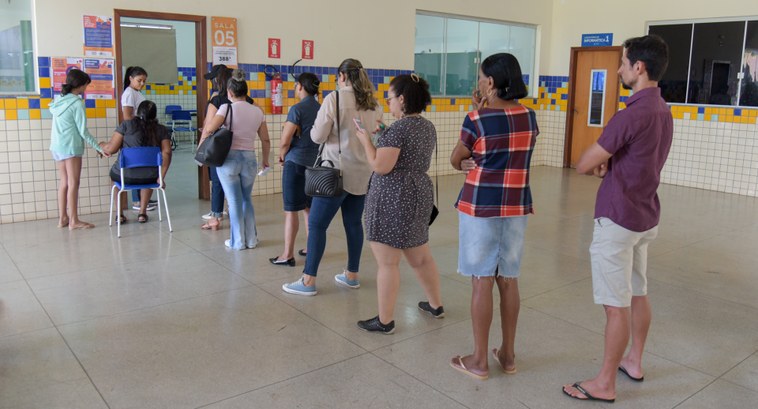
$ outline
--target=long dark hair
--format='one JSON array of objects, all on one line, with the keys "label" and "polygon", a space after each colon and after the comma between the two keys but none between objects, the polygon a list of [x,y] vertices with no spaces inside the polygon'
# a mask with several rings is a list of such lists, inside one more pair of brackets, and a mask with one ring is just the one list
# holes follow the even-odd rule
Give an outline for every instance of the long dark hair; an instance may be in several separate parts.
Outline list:
[{"label": "long dark hair", "polygon": [[228,68],[224,68],[219,70],[216,76],[213,80],[218,91],[218,95],[224,98],[228,97],[227,96],[227,83],[231,76],[232,70]]},{"label": "long dark hair", "polygon": [[131,66],[126,69],[123,85],[124,83],[124,91],[130,86],[131,78],[132,77],[143,75],[147,77],[148,75],[145,69],[141,67],[137,66]]},{"label": "long dark hair", "polygon": [[71,69],[67,74],[65,83],[62,85],[62,89],[61,94],[66,95],[70,93],[75,89],[88,84],[91,82],[90,76],[86,73],[78,69]]},{"label": "long dark hair", "polygon": [[497,96],[502,99],[508,101],[523,98],[527,96],[527,90],[522,77],[522,72],[518,60],[512,54],[506,53],[497,53],[486,58],[481,65],[481,70],[484,75],[493,79],[494,87],[497,91]]},{"label": "long dark hair", "polygon": [[165,132],[165,127],[158,122],[157,117],[157,108],[155,103],[149,100],[144,100],[138,107],[134,118],[140,131],[140,146],[160,146],[162,133]]},{"label": "long dark hair", "polygon": [[374,109],[379,105],[374,96],[374,89],[366,71],[359,60],[348,58],[343,61],[338,68],[338,72],[346,75],[346,79],[350,82],[353,88],[358,109],[366,111]]}]

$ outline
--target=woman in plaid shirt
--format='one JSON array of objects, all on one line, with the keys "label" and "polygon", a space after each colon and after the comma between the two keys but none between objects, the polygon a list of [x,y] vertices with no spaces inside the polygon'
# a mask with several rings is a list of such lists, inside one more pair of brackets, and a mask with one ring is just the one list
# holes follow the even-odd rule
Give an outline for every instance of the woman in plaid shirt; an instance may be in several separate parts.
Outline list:
[{"label": "woman in plaid shirt", "polygon": [[488,379],[488,337],[492,319],[493,301],[492,289],[496,283],[501,297],[500,306],[503,340],[501,346],[492,350],[493,357],[505,373],[512,374],[516,372],[514,345],[516,328],[520,305],[518,283],[527,215],[533,213],[531,192],[529,186],[529,168],[536,138],[539,132],[534,111],[519,104],[516,99],[525,97],[527,93],[518,61],[512,54],[500,53],[486,58],[481,65],[477,89],[472,98],[476,109],[468,114],[463,123],[460,138],[451,156],[451,163],[456,169],[469,171],[456,204],[459,214],[459,274],[472,277],[472,296],[471,311],[475,344],[473,354],[453,357],[450,365],[455,369],[480,380]]}]

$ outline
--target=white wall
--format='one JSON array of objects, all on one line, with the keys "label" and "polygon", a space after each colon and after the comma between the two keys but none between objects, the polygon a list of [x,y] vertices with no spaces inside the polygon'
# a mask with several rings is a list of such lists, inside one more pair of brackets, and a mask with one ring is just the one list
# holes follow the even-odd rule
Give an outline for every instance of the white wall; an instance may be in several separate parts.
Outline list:
[{"label": "white wall", "polygon": [[[245,63],[263,63],[290,64],[300,58],[300,41],[304,39],[315,40],[315,58],[310,64],[320,66],[334,66],[347,56],[358,58],[369,68],[413,69],[413,60],[415,13],[417,9],[454,14],[541,25],[543,38],[550,39],[550,31],[552,0],[532,0],[528,5],[522,2],[489,0],[477,2],[466,2],[458,0],[387,0],[380,2],[361,0],[333,0],[329,1],[295,0],[284,2],[252,2],[244,0],[226,0],[221,8],[216,2],[189,2],[182,0],[113,0],[109,1],[95,0],[37,0],[36,10],[39,41],[39,55],[46,56],[56,55],[79,56],[82,52],[81,15],[85,14],[113,16],[113,8],[199,15],[212,16],[232,16],[238,18],[239,50],[239,61]],[[267,58],[267,41],[269,37],[282,38],[282,58],[274,61]],[[547,43],[543,42],[541,57],[545,62],[549,59]],[[208,45],[210,53],[210,32]]]},{"label": "white wall", "polygon": [[581,46],[581,33],[614,33],[614,45],[620,45],[625,39],[646,34],[646,23],[652,21],[661,21],[691,19],[704,19],[752,16],[758,18],[758,1],[734,0],[721,0],[716,2],[709,0],[647,0],[625,1],[591,0],[553,0],[552,32],[550,42],[549,63],[542,66],[541,75],[568,75],[569,67],[570,48]]}]

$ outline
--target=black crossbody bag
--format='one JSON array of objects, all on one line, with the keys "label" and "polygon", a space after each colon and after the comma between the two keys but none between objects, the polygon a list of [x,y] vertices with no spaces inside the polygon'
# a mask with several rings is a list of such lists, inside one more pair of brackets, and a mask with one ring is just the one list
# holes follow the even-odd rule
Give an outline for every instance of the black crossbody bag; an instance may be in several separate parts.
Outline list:
[{"label": "black crossbody bag", "polygon": [[224,120],[225,124],[227,116],[229,119],[229,127],[223,126],[218,129],[205,140],[198,148],[195,157],[195,161],[207,166],[219,167],[223,165],[229,153],[232,144],[233,134],[231,130],[233,118],[233,110],[230,102]]},{"label": "black crossbody bag", "polygon": [[[305,191],[306,195],[317,197],[336,197],[343,194],[343,188],[342,173],[341,169],[334,167],[334,163],[330,160],[321,160],[322,153],[327,142],[326,140],[321,146],[315,162],[312,167],[306,167],[305,174]],[[339,159],[341,163],[340,123],[339,95],[339,91],[336,92],[337,129]]]}]

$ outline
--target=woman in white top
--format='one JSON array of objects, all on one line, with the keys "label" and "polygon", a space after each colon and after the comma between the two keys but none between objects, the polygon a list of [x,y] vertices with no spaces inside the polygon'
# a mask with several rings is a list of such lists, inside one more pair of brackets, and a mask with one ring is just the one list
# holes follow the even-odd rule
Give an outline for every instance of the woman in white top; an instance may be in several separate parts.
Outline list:
[{"label": "woman in white top", "polygon": [[[364,149],[356,135],[357,131],[354,119],[360,120],[365,127],[375,128],[382,117],[382,108],[374,97],[374,90],[366,71],[358,60],[346,58],[338,68],[338,91],[330,93],[324,100],[311,131],[311,139],[317,143],[325,143],[322,159],[329,160],[342,171],[344,193],[336,198],[314,197],[312,203],[308,221],[309,231],[306,260],[303,276],[297,281],[282,285],[283,291],[293,294],[310,296],[317,294],[315,282],[318,269],[326,244],[326,230],[339,209],[341,211],[346,235],[348,251],[348,262],[343,272],[335,276],[335,280],[338,285],[356,289],[360,287],[358,277],[359,265],[363,242],[362,214],[369,181],[372,171],[368,163]],[[339,104],[339,135],[337,129],[337,104]]]},{"label": "woman in white top", "polygon": [[[270,141],[263,111],[258,107],[246,101],[248,90],[244,71],[236,69],[227,83],[227,94],[232,104],[221,105],[212,120],[204,127],[200,144],[223,124],[233,132],[231,149],[223,165],[216,169],[228,203],[230,226],[230,239],[225,241],[225,245],[229,248],[237,250],[256,247],[258,243],[254,211],[251,195],[257,170],[257,162],[255,152],[255,134],[261,139],[262,152],[262,162],[265,168],[269,166]],[[232,111],[226,119],[227,110],[231,107]]]},{"label": "woman in white top", "polygon": [[140,92],[145,85],[147,78],[147,73],[142,67],[136,66],[131,66],[126,69],[124,81],[124,90],[121,97],[121,108],[123,115],[123,121],[134,119],[138,106],[146,99]]},{"label": "woman in white top", "polygon": [[[147,99],[140,92],[145,85],[148,75],[145,69],[138,66],[131,66],[126,69],[124,79],[124,90],[121,97],[121,108],[123,116],[123,121],[127,121],[135,118],[137,110],[141,103]],[[145,210],[140,208],[140,190],[132,190],[132,194],[133,208],[142,214]],[[154,210],[156,205],[152,200],[148,205],[147,210]]]}]

